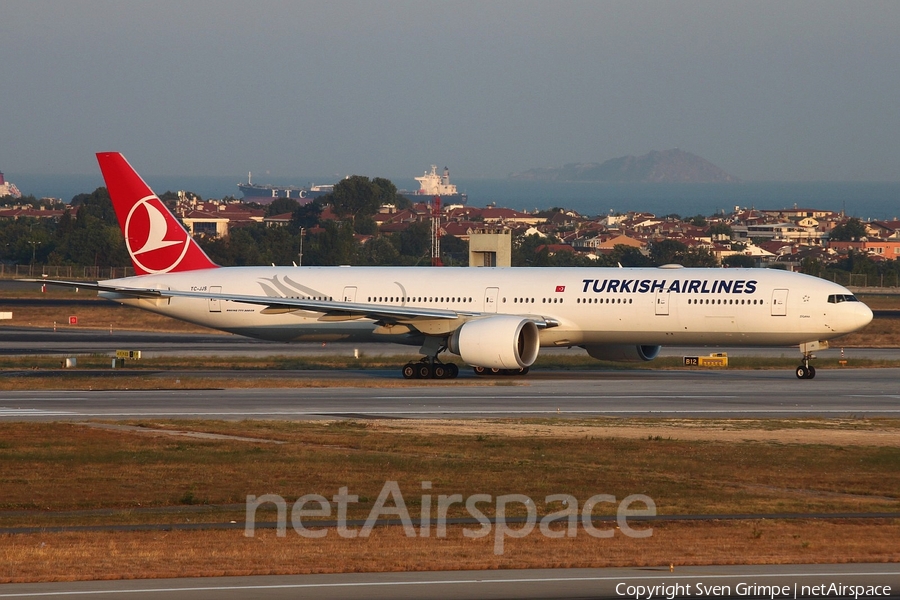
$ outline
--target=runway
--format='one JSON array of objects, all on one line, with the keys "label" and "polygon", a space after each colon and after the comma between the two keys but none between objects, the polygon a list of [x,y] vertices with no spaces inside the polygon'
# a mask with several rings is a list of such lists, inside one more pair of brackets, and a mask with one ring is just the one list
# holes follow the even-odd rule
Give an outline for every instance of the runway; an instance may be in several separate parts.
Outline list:
[{"label": "runway", "polygon": [[[68,391],[0,391],[0,420],[57,420],[161,418],[255,419],[412,418],[519,418],[615,416],[626,417],[698,417],[721,418],[744,417],[900,417],[900,369],[821,369],[815,380],[797,380],[790,371],[659,371],[537,372],[522,378],[479,379],[470,374],[450,382],[404,382],[392,371],[342,371],[340,376],[357,387],[324,387],[179,390],[181,377],[189,377],[191,372],[158,372],[141,375],[158,379],[160,390]],[[296,376],[313,381],[320,377],[335,378],[335,371],[253,371],[253,377]]]},{"label": "runway", "polygon": [[[559,569],[468,571],[248,577],[26,584],[0,585],[0,598],[60,598],[67,597],[117,599],[149,597],[171,600],[222,600],[244,598],[275,600],[309,597],[325,600],[350,599],[492,599],[509,598],[532,599],[555,598],[647,598],[649,590],[661,585],[652,598],[666,598],[666,589],[679,592],[676,597],[731,597],[754,598],[852,597],[858,586],[872,590],[857,596],[868,598],[898,597],[900,588],[900,566],[893,564],[843,564],[839,565],[808,565],[679,567],[673,573],[667,568]],[[822,593],[831,585],[845,586],[845,594]],[[813,586],[826,586],[817,593],[803,594],[804,586],[812,591]]]}]

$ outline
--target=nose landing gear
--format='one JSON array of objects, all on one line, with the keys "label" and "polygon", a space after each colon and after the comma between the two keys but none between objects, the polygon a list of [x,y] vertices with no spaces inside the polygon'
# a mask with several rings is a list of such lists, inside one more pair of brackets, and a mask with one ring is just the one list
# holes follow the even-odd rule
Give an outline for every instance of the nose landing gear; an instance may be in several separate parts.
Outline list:
[{"label": "nose landing gear", "polygon": [[816,369],[808,363],[817,357],[812,353],[815,351],[828,348],[827,342],[815,341],[801,344],[800,343],[799,348],[802,355],[802,364],[796,368],[795,372],[797,379],[813,379],[816,374]]}]

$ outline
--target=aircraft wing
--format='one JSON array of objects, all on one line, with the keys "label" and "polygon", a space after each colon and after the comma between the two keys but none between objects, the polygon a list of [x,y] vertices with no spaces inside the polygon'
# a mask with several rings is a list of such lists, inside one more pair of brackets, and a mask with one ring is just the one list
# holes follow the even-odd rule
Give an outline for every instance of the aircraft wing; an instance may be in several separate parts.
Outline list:
[{"label": "aircraft wing", "polygon": [[118,292],[121,290],[123,294],[135,297],[157,298],[160,297],[160,290],[149,289],[123,288],[116,286],[103,285],[95,282],[80,282],[59,280],[41,279],[29,278],[31,279],[18,279],[15,281],[35,283],[80,289],[87,289],[106,292]]},{"label": "aircraft wing", "polygon": [[[494,314],[477,311],[463,311],[446,309],[350,302],[313,300],[301,298],[295,298],[185,291],[164,289],[122,287],[89,282],[79,282],[39,279],[22,279],[24,281],[78,288],[89,289],[137,298],[157,298],[176,297],[213,299],[265,306],[264,313],[272,314],[302,310],[324,314],[320,319],[338,321],[366,318],[384,322],[399,323],[413,323],[424,320],[468,320]],[[538,316],[528,316],[539,327],[546,328],[558,325],[558,321]]]}]

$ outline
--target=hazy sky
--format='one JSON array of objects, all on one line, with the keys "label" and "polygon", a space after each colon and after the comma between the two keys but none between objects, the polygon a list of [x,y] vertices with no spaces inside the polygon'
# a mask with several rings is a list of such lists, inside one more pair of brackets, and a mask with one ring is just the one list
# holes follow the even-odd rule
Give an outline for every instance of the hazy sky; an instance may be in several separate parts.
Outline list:
[{"label": "hazy sky", "polygon": [[435,162],[460,178],[498,177],[529,168],[592,161],[677,147],[691,151],[745,180],[900,180],[900,1],[772,1],[538,1],[508,0],[460,2],[396,1],[86,1],[3,0],[0,4],[0,171],[26,173],[96,173],[95,151],[119,150],[145,175],[245,175],[248,170],[275,175],[347,175],[413,177]]}]

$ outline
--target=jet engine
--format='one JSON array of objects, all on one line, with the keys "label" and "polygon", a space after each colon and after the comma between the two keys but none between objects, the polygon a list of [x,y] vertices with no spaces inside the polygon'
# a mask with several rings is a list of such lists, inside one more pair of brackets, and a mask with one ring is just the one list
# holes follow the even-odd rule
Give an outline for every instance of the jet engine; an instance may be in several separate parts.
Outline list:
[{"label": "jet engine", "polygon": [[466,322],[451,335],[448,344],[448,350],[460,356],[468,364],[479,367],[503,369],[521,369],[531,366],[537,358],[540,345],[538,329],[534,322],[520,317],[500,315]]},{"label": "jet engine", "polygon": [[623,362],[631,362],[650,361],[656,358],[661,350],[661,346],[639,345],[626,345],[589,345],[583,346],[591,357],[600,360]]}]

